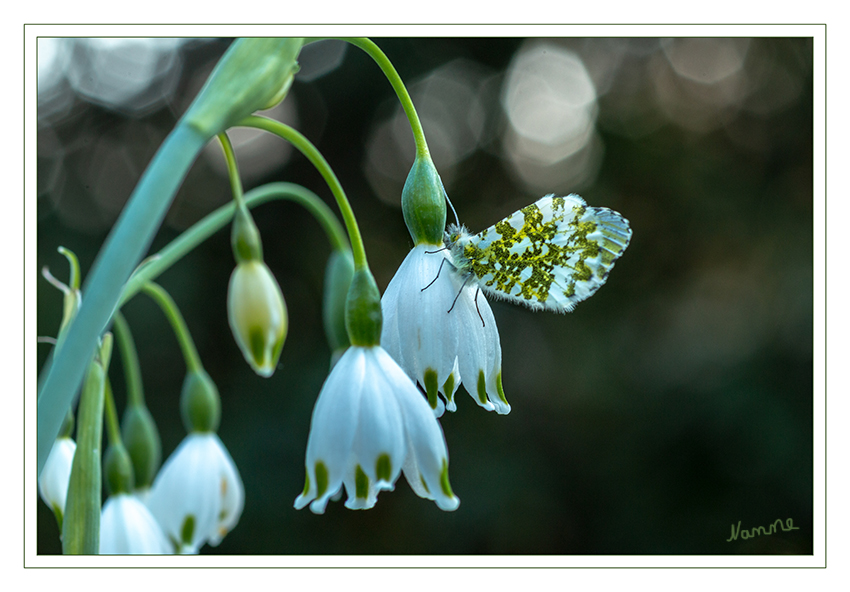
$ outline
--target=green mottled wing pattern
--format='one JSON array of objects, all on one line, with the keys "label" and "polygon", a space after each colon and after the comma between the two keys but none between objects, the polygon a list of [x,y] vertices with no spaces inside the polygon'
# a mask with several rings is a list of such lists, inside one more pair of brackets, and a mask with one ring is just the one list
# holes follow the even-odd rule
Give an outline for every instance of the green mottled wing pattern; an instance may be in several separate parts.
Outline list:
[{"label": "green mottled wing pattern", "polygon": [[626,219],[610,209],[590,207],[576,193],[564,197],[546,196],[478,234],[472,235],[464,227],[450,226],[445,238],[456,268],[462,273],[474,276],[486,294],[527,305],[531,308],[567,312],[597,291],[605,282],[615,262],[628,246],[632,232]]}]

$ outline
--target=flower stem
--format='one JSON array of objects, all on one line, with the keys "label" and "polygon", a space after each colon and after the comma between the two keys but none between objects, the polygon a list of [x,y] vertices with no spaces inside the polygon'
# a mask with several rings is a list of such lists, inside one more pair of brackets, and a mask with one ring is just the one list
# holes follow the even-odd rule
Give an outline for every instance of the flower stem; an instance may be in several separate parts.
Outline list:
[{"label": "flower stem", "polygon": [[245,208],[243,193],[243,189],[238,169],[233,146],[225,131],[217,135],[221,144],[224,154],[234,200],[238,208]]},{"label": "flower stem", "polygon": [[[191,227],[140,266],[127,283],[119,303],[119,307],[123,305],[139,292],[146,283],[153,280],[201,243],[229,223],[235,213],[236,205],[232,202],[209,214]],[[267,184],[251,190],[244,195],[246,207],[252,208],[272,200],[279,199],[294,201],[307,209],[321,225],[333,249],[346,251],[349,247],[345,232],[328,206],[313,192],[301,186],[290,183],[279,182]]]},{"label": "flower stem", "polygon": [[356,269],[368,269],[368,264],[362,238],[353,211],[342,187],[330,166],[315,146],[297,130],[279,122],[268,118],[256,116],[249,116],[239,122],[238,126],[258,128],[274,134],[290,142],[309,159],[325,180],[334,196],[340,209],[349,237]]},{"label": "flower stem", "polygon": [[406,87],[391,62],[384,53],[374,42],[367,38],[339,38],[361,49],[373,59],[382,70],[395,91],[409,121],[416,145],[417,156],[427,156],[429,152],[423,129],[415,108]]},{"label": "flower stem", "polygon": [[122,445],[121,435],[118,417],[111,384],[107,376],[104,380],[104,397],[107,433],[110,445],[115,446]]},{"label": "flower stem", "polygon": [[113,327],[121,355],[124,370],[127,393],[128,405],[144,405],[144,397],[140,366],[137,352],[129,326],[121,311],[115,313]]},{"label": "flower stem", "polygon": [[187,367],[187,372],[202,371],[203,367],[200,358],[184,319],[176,304],[167,291],[157,284],[148,281],[142,288],[160,307],[172,326],[176,337],[180,345]]}]

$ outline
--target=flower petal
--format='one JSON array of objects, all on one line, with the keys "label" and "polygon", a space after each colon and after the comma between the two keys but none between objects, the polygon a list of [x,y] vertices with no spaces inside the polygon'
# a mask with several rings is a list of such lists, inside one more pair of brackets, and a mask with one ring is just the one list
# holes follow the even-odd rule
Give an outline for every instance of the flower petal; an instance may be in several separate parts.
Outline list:
[{"label": "flower petal", "polygon": [[175,544],[187,547],[190,552],[197,552],[204,543],[217,545],[224,534],[237,523],[242,511],[244,500],[244,488],[234,462],[215,433],[190,433],[167,460],[154,481],[146,503],[166,534]]}]

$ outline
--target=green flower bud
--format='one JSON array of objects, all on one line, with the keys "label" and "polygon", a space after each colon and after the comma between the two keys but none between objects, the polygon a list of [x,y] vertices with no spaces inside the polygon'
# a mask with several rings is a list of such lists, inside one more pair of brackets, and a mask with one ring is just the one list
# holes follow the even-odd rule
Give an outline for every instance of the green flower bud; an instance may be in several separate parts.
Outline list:
[{"label": "green flower bud", "polygon": [[402,193],[402,209],[405,222],[416,245],[422,243],[442,246],[446,220],[446,196],[444,187],[429,155],[417,156],[406,180]]},{"label": "green flower bud", "polygon": [[351,250],[335,249],[331,254],[328,260],[325,276],[323,307],[323,320],[326,336],[334,358],[338,358],[341,353],[350,345],[349,338],[345,323],[345,308],[346,300],[354,273],[354,265]]},{"label": "green flower bud", "polygon": [[188,372],[183,383],[180,402],[182,419],[187,432],[215,432],[219,426],[220,418],[220,400],[217,388],[209,375],[202,369]]},{"label": "green flower bud", "polygon": [[366,347],[380,344],[380,340],[382,325],[382,316],[380,294],[374,279],[368,268],[355,270],[351,283],[346,302],[345,319],[347,331],[352,345]]},{"label": "green flower bud", "polygon": [[161,462],[161,440],[154,420],[147,408],[142,405],[129,405],[126,409],[123,417],[121,429],[124,443],[133,465],[134,480],[136,488],[145,488],[151,485]]},{"label": "green flower bud", "polygon": [[234,125],[247,116],[259,110],[270,108],[282,100],[290,86],[298,67],[296,60],[304,40],[297,38],[243,38],[235,40],[218,63],[204,86],[184,116],[184,120],[210,138]]},{"label": "green flower bud", "polygon": [[239,263],[231,276],[228,293],[228,319],[234,337],[246,360],[258,375],[268,377],[272,375],[279,359],[288,328],[288,314],[283,295],[277,282],[267,266],[260,260],[250,260]]},{"label": "green flower bud", "polygon": [[134,478],[132,462],[129,454],[126,448],[120,443],[110,446],[107,450],[104,461],[104,468],[106,475],[107,489],[110,495],[114,495],[120,493],[130,493],[134,487]]},{"label": "green flower bud", "polygon": [[231,242],[234,258],[239,263],[254,260],[262,261],[263,257],[260,233],[249,212],[246,207],[238,207],[234,217],[231,236]]}]

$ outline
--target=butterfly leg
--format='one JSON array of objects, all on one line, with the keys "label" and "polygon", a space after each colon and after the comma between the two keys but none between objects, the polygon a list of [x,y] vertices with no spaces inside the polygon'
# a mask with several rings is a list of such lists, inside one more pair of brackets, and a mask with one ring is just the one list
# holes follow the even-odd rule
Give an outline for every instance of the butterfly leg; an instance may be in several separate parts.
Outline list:
[{"label": "butterfly leg", "polygon": [[437,275],[435,277],[430,283],[419,291],[423,291],[435,283],[437,279],[438,279],[443,266],[443,264],[445,264],[447,260],[443,259],[441,262],[440,266],[438,269]]},{"label": "butterfly leg", "polygon": [[482,321],[482,327],[486,326],[482,315],[481,315],[477,300],[477,297],[480,291],[480,288],[476,288],[476,292],[474,298],[477,314],[478,312],[479,317]]},{"label": "butterfly leg", "polygon": [[461,287],[453,301],[453,302],[450,308],[447,312],[447,314],[451,312],[453,309],[459,297],[469,280],[471,276],[467,276],[464,281]]}]

